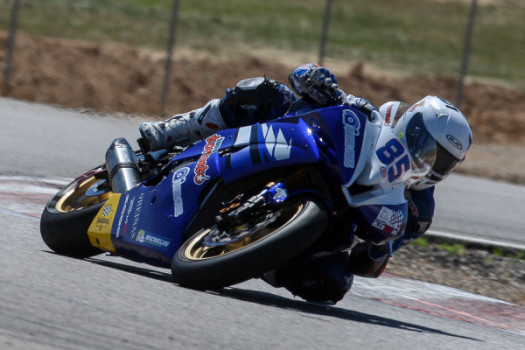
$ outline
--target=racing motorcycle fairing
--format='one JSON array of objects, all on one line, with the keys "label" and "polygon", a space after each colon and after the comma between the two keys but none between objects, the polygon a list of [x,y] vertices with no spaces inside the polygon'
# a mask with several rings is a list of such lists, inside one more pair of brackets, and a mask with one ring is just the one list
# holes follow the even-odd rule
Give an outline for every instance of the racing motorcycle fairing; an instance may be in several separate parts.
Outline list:
[{"label": "racing motorcycle fairing", "polygon": [[304,163],[316,163],[318,159],[314,138],[299,130],[307,127],[303,122],[296,124],[282,123],[276,127],[270,124],[258,124],[240,129],[226,130],[210,136],[174,158],[159,175],[147,180],[123,194],[113,194],[107,202],[100,210],[88,231],[88,235],[93,245],[104,250],[132,259],[159,266],[169,266],[173,256],[180,245],[184,233],[188,225],[199,209],[199,201],[204,191],[209,190],[208,185],[219,179],[225,182],[233,182],[238,179],[274,167]]},{"label": "racing motorcycle fairing", "polygon": [[306,132],[308,128],[303,119],[296,119],[293,123],[277,121],[238,128],[230,148],[225,148],[220,157],[217,158],[216,169],[225,183],[230,183],[241,178],[266,170],[279,167],[319,163],[319,152],[314,138]]},{"label": "racing motorcycle fairing", "polygon": [[98,213],[88,229],[88,237],[92,245],[100,248],[106,251],[114,253],[116,252],[115,248],[111,239],[111,232],[119,203],[121,194],[117,193],[112,195]]},{"label": "racing motorcycle fairing", "polygon": [[[376,149],[377,139],[381,129],[379,123],[374,123],[362,113],[348,106],[337,106],[310,111],[300,115],[291,115],[266,123],[221,131],[210,136],[177,155],[155,176],[145,181],[123,194],[113,194],[100,210],[89,229],[90,240],[95,247],[135,260],[158,266],[168,266],[181,244],[186,230],[200,212],[203,199],[211,193],[211,189],[219,183],[232,184],[241,179],[249,179],[261,173],[307,165],[315,166],[331,183],[332,188],[341,188],[349,203],[357,203],[356,196],[350,194],[350,189],[366,168],[372,152]],[[402,206],[400,201],[391,201],[386,195],[374,201],[371,197],[378,193],[370,192],[360,203],[371,207],[361,212],[361,217],[371,222],[379,241],[396,236],[395,232],[401,232],[402,225],[394,221],[401,217],[400,210],[406,221],[406,210],[387,206],[391,203]],[[387,213],[391,218],[386,221]]]},{"label": "racing motorcycle fairing", "polygon": [[[113,194],[100,210],[88,231],[88,235],[93,245],[103,250],[118,254],[127,258],[148,263],[157,266],[169,266],[172,257],[180,243],[180,235],[173,234],[178,230],[179,223],[173,219],[173,215],[165,215],[162,210],[166,200],[165,196],[157,196],[157,192],[162,190],[163,181],[158,189],[142,186],[138,186],[123,194]],[[105,227],[96,224],[101,221],[106,223]]]},{"label": "racing motorcycle fairing", "polygon": [[377,136],[378,127],[366,117],[363,113],[348,106],[334,106],[319,110],[315,110],[300,116],[308,125],[308,132],[312,134],[316,141],[320,156],[320,161],[332,171],[336,176],[336,181],[347,186],[353,183],[365,166],[369,150],[374,143]]},{"label": "racing motorcycle fairing", "polygon": [[303,164],[326,164],[340,177],[340,181],[347,184],[352,183],[365,166],[368,146],[363,154],[363,144],[373,147],[381,126],[370,122],[364,114],[348,106],[335,106],[315,110],[299,115],[291,114],[270,122],[221,131],[205,139],[172,159],[171,163],[175,164],[187,159],[198,157],[199,166],[194,170],[194,181],[200,184],[219,175],[228,183],[251,174],[274,167]]}]

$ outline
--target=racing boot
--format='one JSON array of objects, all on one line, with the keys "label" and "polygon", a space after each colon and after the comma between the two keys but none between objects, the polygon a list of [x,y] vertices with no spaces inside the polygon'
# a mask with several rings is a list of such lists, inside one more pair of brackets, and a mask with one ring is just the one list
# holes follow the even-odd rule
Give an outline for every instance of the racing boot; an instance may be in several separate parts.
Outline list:
[{"label": "racing boot", "polygon": [[176,115],[166,121],[160,122],[145,122],[140,125],[139,130],[142,136],[143,144],[147,151],[154,151],[162,149],[168,149],[175,146],[188,146],[216,132],[228,128],[219,110],[220,99],[215,99],[210,101],[203,107],[184,114]]}]

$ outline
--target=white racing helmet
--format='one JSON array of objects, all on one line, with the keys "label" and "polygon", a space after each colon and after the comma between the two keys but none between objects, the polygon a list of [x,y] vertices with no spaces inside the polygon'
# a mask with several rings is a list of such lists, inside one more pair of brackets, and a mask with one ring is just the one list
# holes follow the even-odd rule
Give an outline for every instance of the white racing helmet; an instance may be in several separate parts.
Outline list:
[{"label": "white racing helmet", "polygon": [[434,185],[445,178],[454,171],[457,166],[463,161],[472,142],[472,132],[464,115],[452,104],[435,96],[427,96],[410,107],[400,118],[395,125],[393,132],[404,144],[407,148],[411,158],[411,167],[414,175],[409,182],[410,187],[417,190],[423,189]]}]

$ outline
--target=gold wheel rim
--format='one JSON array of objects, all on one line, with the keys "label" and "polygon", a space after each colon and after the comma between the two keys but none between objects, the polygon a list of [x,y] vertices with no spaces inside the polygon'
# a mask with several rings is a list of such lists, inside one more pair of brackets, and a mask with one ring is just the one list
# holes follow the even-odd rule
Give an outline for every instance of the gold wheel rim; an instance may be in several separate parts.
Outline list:
[{"label": "gold wheel rim", "polygon": [[184,251],[184,256],[190,260],[204,260],[221,256],[243,249],[270,236],[287,225],[296,218],[298,214],[302,211],[304,205],[300,202],[292,213],[288,213],[289,217],[275,227],[271,225],[266,226],[252,234],[248,235],[242,239],[214,247],[206,247],[203,243],[206,236],[211,232],[210,227],[204,230],[196,236],[194,236]]},{"label": "gold wheel rim", "polygon": [[92,176],[90,176],[81,182],[76,190],[77,186],[73,185],[68,189],[56,203],[55,208],[58,212],[66,213],[75,211],[104,202],[109,198],[112,192],[110,191],[97,196],[87,196],[86,191],[99,180]]}]

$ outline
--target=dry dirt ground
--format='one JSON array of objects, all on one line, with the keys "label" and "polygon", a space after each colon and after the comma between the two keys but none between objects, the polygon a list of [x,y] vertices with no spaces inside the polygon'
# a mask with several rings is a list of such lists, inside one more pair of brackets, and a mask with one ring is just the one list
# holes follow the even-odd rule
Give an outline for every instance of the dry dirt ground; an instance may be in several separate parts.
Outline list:
[{"label": "dry dirt ground", "polygon": [[[237,58],[227,57],[223,53],[207,54],[177,51],[170,79],[170,95],[164,107],[161,102],[165,60],[161,54],[141,51],[113,44],[101,44],[71,40],[36,37],[18,33],[9,88],[3,95],[17,99],[57,105],[73,108],[92,109],[101,112],[120,112],[143,116],[148,119],[161,119],[173,114],[202,106],[208,99],[223,96],[225,87],[232,87],[242,78],[264,75],[286,83],[288,72],[295,66],[306,62],[293,59],[293,55],[280,53],[269,60],[269,54],[254,53]],[[507,86],[468,81],[461,108],[471,124],[474,134],[474,143],[467,159],[459,168],[459,172],[525,184],[525,92]],[[410,246],[391,260],[388,271],[406,276],[443,284],[525,305],[525,262],[511,259],[503,260],[482,252],[459,256],[447,255],[441,250],[430,247],[423,249]],[[337,74],[340,85],[345,91],[368,98],[378,105],[392,99],[413,102],[430,93],[455,102],[457,87],[457,78],[444,76],[428,77],[394,74],[380,74],[378,69],[360,62],[349,64],[334,62],[325,65]],[[7,34],[0,32],[0,66],[3,70],[6,59]],[[5,85],[1,76],[0,86]]]},{"label": "dry dirt ground", "polygon": [[[113,44],[100,44],[29,36],[20,33],[17,37],[9,90],[4,95],[18,99],[59,105],[74,108],[87,108],[105,112],[120,112],[142,115],[148,118],[160,118],[202,106],[209,99],[223,96],[225,88],[234,86],[237,81],[243,78],[264,75],[286,83],[289,70],[304,62],[287,53],[274,53],[271,60],[268,52],[232,58],[220,53],[213,54],[189,53],[181,49],[175,52],[176,59],[172,67],[169,98],[163,107],[161,101],[165,64],[165,60],[161,54],[141,51]],[[466,161],[459,167],[458,171],[512,182],[525,183],[525,157],[522,152],[525,147],[525,92],[501,85],[491,85],[470,81],[466,87],[461,108],[471,124],[474,134],[474,143]],[[378,74],[379,70],[361,62],[349,64],[334,62],[326,65],[337,74],[340,85],[345,91],[368,98],[378,105],[391,99],[413,102],[428,94],[438,95],[452,102],[456,99],[457,77],[428,77],[387,74]],[[0,67],[4,68],[7,34],[0,32]],[[3,86],[3,76],[0,76],[0,86]]]}]

